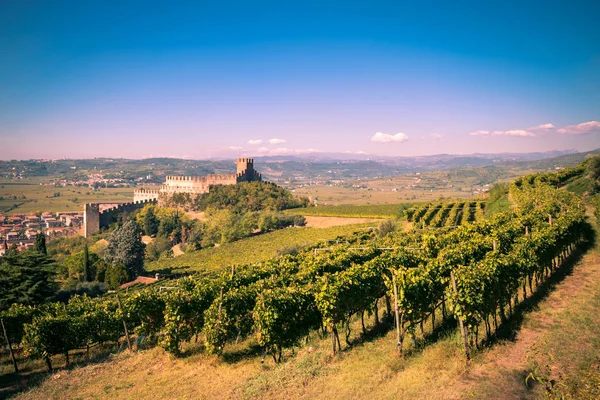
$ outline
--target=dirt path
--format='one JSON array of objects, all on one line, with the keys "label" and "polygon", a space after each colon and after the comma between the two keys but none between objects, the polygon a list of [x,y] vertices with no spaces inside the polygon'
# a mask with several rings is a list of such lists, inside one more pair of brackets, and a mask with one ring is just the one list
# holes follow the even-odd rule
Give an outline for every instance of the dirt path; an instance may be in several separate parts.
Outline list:
[{"label": "dirt path", "polygon": [[173,254],[173,257],[177,257],[181,255],[185,254],[183,250],[182,252],[181,245],[182,244],[178,244],[172,247]]},{"label": "dirt path", "polygon": [[205,212],[201,211],[186,211],[186,214],[192,219],[197,219],[201,221],[206,221]]},{"label": "dirt path", "polygon": [[368,223],[373,222],[380,222],[384,220],[380,219],[358,218],[335,217],[306,216],[305,218],[308,227],[319,228],[327,228],[336,226],[340,226],[356,224]]},{"label": "dirt path", "polygon": [[503,399],[528,398],[536,398],[540,396],[540,387],[536,390],[529,390],[525,384],[525,380],[531,369],[527,356],[536,352],[536,347],[541,346],[552,329],[565,314],[570,312],[570,306],[584,301],[600,288],[600,255],[597,250],[591,249],[574,267],[571,274],[566,276],[535,309],[526,315],[522,327],[517,332],[514,341],[510,341],[493,346],[482,354],[480,358],[474,360],[461,380],[451,387],[447,387],[447,393],[452,394],[449,398],[461,399],[470,397]]}]

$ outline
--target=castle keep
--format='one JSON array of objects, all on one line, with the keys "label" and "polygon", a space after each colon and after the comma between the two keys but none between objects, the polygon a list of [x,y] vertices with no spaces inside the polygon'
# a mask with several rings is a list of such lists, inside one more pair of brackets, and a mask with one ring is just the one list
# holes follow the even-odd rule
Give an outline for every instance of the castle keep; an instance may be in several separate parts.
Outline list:
[{"label": "castle keep", "polygon": [[160,195],[170,196],[176,193],[187,193],[193,196],[208,192],[210,185],[233,185],[242,182],[261,181],[261,174],[254,170],[252,158],[238,158],[236,162],[237,170],[235,174],[211,174],[204,176],[167,176],[165,182],[158,190],[140,189],[134,191],[134,202],[153,201],[158,200]]}]

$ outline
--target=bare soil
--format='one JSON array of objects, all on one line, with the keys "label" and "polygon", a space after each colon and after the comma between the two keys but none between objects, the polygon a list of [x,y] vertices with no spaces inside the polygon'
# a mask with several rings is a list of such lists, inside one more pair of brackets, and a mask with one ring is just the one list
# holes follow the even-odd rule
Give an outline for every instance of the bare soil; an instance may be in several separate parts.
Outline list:
[{"label": "bare soil", "polygon": [[327,228],[337,226],[342,226],[356,224],[368,223],[373,222],[378,222],[382,219],[357,218],[337,217],[328,217],[310,216],[306,216],[305,218],[308,227],[319,228]]}]

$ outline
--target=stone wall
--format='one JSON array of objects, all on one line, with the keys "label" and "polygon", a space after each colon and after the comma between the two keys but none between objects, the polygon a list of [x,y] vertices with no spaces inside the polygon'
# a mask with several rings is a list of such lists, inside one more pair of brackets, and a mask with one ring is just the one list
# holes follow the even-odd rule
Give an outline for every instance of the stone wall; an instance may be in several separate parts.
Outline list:
[{"label": "stone wall", "polygon": [[159,190],[140,189],[136,189],[135,191],[134,189],[134,202],[144,201],[151,200],[157,200],[160,192]]},{"label": "stone wall", "polygon": [[112,204],[101,212],[100,209],[101,203],[87,203],[84,207],[84,229],[83,229],[85,237],[89,237],[98,232],[103,228],[108,226],[114,222],[117,222],[121,215],[125,215],[142,208],[147,204],[154,204],[158,201],[156,199],[152,200],[148,200],[117,204]]}]

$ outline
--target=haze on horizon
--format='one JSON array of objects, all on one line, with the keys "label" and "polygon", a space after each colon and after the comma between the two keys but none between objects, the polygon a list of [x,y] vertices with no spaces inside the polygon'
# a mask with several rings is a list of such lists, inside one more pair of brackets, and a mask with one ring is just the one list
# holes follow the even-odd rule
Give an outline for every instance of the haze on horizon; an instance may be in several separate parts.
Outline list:
[{"label": "haze on horizon", "polygon": [[428,3],[383,1],[279,2],[152,2],[10,1],[0,4],[0,159],[120,157],[124,158],[169,157],[191,158],[305,154],[312,152],[342,152],[394,156],[543,151],[573,149],[584,151],[600,147],[600,2],[592,1],[568,2],[507,1],[492,5],[477,1]]}]

